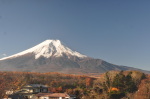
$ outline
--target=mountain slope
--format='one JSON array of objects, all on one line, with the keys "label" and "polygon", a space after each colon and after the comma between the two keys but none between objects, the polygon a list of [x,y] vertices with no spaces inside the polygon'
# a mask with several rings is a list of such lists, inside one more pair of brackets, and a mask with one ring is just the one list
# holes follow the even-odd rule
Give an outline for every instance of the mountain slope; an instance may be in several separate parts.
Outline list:
[{"label": "mountain slope", "polygon": [[124,66],[120,66],[112,64],[109,63],[100,59],[96,59],[88,57],[79,53],[75,51],[73,51],[69,48],[65,46],[58,40],[47,40],[41,43],[36,46],[24,51],[14,55],[4,58],[0,59],[0,70],[3,71],[20,71],[39,72],[58,72],[75,74],[86,73],[101,73],[112,70],[139,70],[134,68]]}]

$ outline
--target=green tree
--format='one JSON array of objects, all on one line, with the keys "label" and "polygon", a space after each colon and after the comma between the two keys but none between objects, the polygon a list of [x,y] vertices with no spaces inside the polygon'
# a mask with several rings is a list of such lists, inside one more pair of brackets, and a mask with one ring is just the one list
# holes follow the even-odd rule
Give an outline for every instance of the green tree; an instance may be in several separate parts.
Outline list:
[{"label": "green tree", "polygon": [[129,72],[127,76],[126,75],[125,80],[124,91],[129,92],[133,92],[137,90],[137,88],[136,84],[131,76],[132,72]]},{"label": "green tree", "polygon": [[125,74],[124,76],[123,71],[121,71],[118,75],[117,73],[113,80],[112,85],[112,87],[116,87],[117,88],[121,91],[125,90],[124,89],[124,86],[126,81],[125,78]]}]

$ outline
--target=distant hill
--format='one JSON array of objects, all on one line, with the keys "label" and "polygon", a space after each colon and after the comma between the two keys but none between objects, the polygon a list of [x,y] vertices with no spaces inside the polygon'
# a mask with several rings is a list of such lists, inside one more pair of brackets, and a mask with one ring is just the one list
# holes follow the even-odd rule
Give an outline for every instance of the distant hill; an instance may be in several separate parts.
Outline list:
[{"label": "distant hill", "polygon": [[80,54],[79,52],[73,51],[69,48],[63,45],[60,40],[47,40],[29,49],[14,55],[0,59],[0,70],[3,71],[18,71],[37,72],[58,72],[72,74],[77,74],[96,73],[103,73],[107,71],[116,70],[138,70],[146,73],[150,73],[149,71],[142,70],[135,68],[125,66],[121,66],[109,63],[105,61],[100,59],[96,59],[89,57],[85,55]]}]

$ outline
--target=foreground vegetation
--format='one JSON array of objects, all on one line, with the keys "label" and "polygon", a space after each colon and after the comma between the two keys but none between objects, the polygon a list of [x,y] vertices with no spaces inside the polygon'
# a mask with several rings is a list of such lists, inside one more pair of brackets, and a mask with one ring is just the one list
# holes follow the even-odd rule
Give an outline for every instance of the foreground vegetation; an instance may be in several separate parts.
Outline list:
[{"label": "foreground vegetation", "polygon": [[103,74],[98,77],[100,78],[96,78],[85,76],[73,75],[57,73],[41,73],[21,72],[0,72],[0,98],[2,99],[2,97],[6,97],[5,92],[7,90],[18,90],[25,85],[30,84],[41,84],[48,85],[49,87],[49,91],[52,92],[67,92],[68,94],[72,94],[76,95],[78,99],[82,98],[83,99],[150,99],[150,78],[149,76],[137,71],[111,71]]}]

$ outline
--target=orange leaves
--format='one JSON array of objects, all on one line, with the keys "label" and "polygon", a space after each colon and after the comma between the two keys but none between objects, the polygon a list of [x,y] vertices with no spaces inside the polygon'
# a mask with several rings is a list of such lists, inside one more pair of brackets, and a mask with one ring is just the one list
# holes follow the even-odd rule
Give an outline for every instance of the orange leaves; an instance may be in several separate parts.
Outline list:
[{"label": "orange leaves", "polygon": [[62,87],[61,86],[57,88],[56,87],[52,87],[48,89],[49,91],[55,93],[59,93],[63,91]]},{"label": "orange leaves", "polygon": [[92,86],[93,80],[92,78],[86,78],[86,87],[88,87]]},{"label": "orange leaves", "polygon": [[110,89],[112,90],[110,91],[119,91],[119,89],[114,87]]},{"label": "orange leaves", "polygon": [[61,91],[63,90],[61,86],[57,88],[58,93],[59,92],[63,92]]},{"label": "orange leaves", "polygon": [[[0,96],[3,96],[4,96],[5,92],[5,90],[12,90],[10,89],[17,90],[19,89],[23,86],[29,84],[42,84],[50,86],[49,91],[52,92],[63,92],[68,89],[74,89],[78,87],[83,88],[92,86],[93,80],[93,78],[91,77],[84,76],[78,75],[74,75],[59,73],[52,72],[48,73],[44,73],[28,72],[0,72]],[[72,90],[67,90],[71,93],[72,93]],[[1,97],[0,98],[1,99]]]}]

